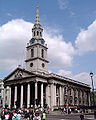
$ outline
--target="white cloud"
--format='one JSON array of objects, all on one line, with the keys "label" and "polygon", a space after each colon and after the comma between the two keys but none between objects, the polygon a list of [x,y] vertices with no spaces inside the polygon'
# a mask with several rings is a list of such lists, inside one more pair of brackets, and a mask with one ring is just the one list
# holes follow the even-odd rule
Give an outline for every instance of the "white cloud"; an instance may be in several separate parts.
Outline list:
[{"label": "white cloud", "polygon": [[[90,87],[92,87],[92,83],[89,73],[85,72],[82,72],[78,74],[74,75],[73,76],[72,71],[69,71],[61,69],[56,73],[62,76],[70,78],[77,81],[82,82],[86,84],[90,85]],[[95,89],[96,87],[96,80],[95,82],[96,78],[96,75],[94,75],[93,77],[94,85]]]},{"label": "white cloud", "polygon": [[83,54],[90,51],[96,51],[96,20],[90,25],[89,25],[87,30],[82,29],[78,35],[75,42],[77,49],[77,53],[82,54]]},{"label": "white cloud", "polygon": [[78,74],[74,76],[73,75],[73,79],[80,81],[87,84],[91,85],[90,77],[88,73],[84,72]]},{"label": "white cloud", "polygon": [[[5,24],[0,27],[0,69],[11,69],[16,67],[17,65],[22,63],[23,61],[24,63],[24,59],[22,59],[24,56],[25,51],[26,47],[26,43],[31,39],[32,35],[31,29],[32,29],[33,24],[29,22],[27,22],[22,19],[14,19],[16,20],[12,20]],[[53,28],[54,34],[48,33],[45,29],[44,36],[45,40],[48,44],[48,49],[49,47],[48,54],[50,62],[50,65],[53,67],[70,66],[72,62],[72,56],[74,53],[74,49],[71,43],[71,42],[66,43],[63,38],[63,36],[58,33],[59,32],[54,29]]]},{"label": "white cloud", "polygon": [[57,74],[58,74],[65,77],[72,77],[72,72],[70,71],[65,70],[61,69],[60,69]]},{"label": "white cloud", "polygon": [[59,34],[59,35],[57,34],[53,35],[53,31],[51,36],[51,33],[49,34],[45,31],[44,37],[48,44],[48,55],[50,63],[50,66],[58,68],[56,67],[60,68],[61,67],[67,67],[72,65],[72,61],[74,52],[75,52],[73,47],[71,43],[71,42],[66,43],[64,40],[63,36]]},{"label": "white cloud", "polygon": [[66,9],[68,6],[68,2],[69,4],[68,0],[58,0],[59,8],[62,10]]},{"label": "white cloud", "polygon": [[[90,87],[92,87],[92,83],[89,73],[85,72],[83,72],[78,74],[74,76],[73,75],[73,79],[77,80],[90,85]],[[93,77],[94,85],[95,89],[96,87],[96,80],[95,82],[96,78],[96,75],[94,75]]]},{"label": "white cloud", "polygon": [[[9,22],[5,24],[0,27],[0,69],[11,69],[16,67],[22,60],[21,60],[24,55],[25,54],[23,54],[26,47],[26,44],[31,37],[31,29],[33,25],[34,24],[25,21],[21,19],[17,19],[15,20],[9,21]],[[24,59],[23,60],[24,62]]]}]

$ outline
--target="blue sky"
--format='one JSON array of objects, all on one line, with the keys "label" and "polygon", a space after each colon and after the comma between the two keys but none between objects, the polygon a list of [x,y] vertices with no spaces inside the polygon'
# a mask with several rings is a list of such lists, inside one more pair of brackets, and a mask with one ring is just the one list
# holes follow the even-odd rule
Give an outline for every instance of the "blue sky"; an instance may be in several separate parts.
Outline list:
[{"label": "blue sky", "polygon": [[[44,30],[44,38],[48,46],[48,58],[50,62],[49,65],[49,71],[69,77],[79,81],[87,83],[91,85],[91,82],[89,74],[92,71],[94,74],[94,80],[96,80],[96,25],[96,0],[0,0],[0,32],[1,36],[0,41],[0,59],[1,64],[0,71],[0,78],[4,78],[7,75],[14,69],[15,69],[18,64],[22,64],[22,61],[24,61],[26,57],[23,55],[25,52],[26,43],[28,42],[32,35],[31,30],[33,24],[34,24],[36,12],[36,6],[38,1],[39,3],[40,22]],[[24,67],[24,62],[23,65]],[[95,84],[96,86],[96,81]]]}]

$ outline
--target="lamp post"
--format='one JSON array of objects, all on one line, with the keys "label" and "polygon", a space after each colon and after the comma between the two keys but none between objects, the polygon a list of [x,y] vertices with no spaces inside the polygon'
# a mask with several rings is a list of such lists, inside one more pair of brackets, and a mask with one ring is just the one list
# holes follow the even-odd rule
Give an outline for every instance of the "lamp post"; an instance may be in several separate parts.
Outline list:
[{"label": "lamp post", "polygon": [[92,88],[93,100],[93,106],[95,106],[95,102],[94,95],[94,91],[93,78],[93,74],[94,73],[90,72],[90,75],[92,83]]}]

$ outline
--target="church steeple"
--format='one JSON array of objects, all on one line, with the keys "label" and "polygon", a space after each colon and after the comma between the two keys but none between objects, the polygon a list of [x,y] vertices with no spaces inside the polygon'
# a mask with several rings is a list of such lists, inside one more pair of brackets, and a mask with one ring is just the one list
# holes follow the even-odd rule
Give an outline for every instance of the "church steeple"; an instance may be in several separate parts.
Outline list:
[{"label": "church steeple", "polygon": [[40,24],[39,12],[38,7],[39,9],[39,4],[37,4],[37,8],[36,13],[35,23],[32,29],[32,38],[36,39],[34,38],[38,39],[42,39],[42,34],[43,30]]},{"label": "church steeple", "polygon": [[29,43],[27,45],[27,51],[26,66],[27,70],[34,72],[38,72],[37,71],[41,72],[48,73],[48,67],[47,52],[47,48],[48,50],[47,45],[46,43],[45,45],[45,41],[42,36],[43,30],[40,24],[39,14],[39,10],[38,9],[39,5],[37,3],[37,7],[36,14],[35,23],[32,29],[32,37],[30,41],[29,39]]},{"label": "church steeple", "polygon": [[37,9],[36,13],[35,24],[40,24],[39,13],[39,9],[38,11],[39,5],[37,2]]}]

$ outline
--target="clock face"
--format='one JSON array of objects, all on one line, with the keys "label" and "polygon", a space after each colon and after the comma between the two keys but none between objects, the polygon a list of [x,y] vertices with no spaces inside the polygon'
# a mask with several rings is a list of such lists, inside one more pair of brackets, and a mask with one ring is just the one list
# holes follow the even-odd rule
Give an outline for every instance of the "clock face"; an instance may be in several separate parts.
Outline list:
[{"label": "clock face", "polygon": [[44,40],[42,38],[41,43],[42,44],[44,44]]},{"label": "clock face", "polygon": [[32,39],[31,41],[32,45],[35,41],[36,40]]}]

